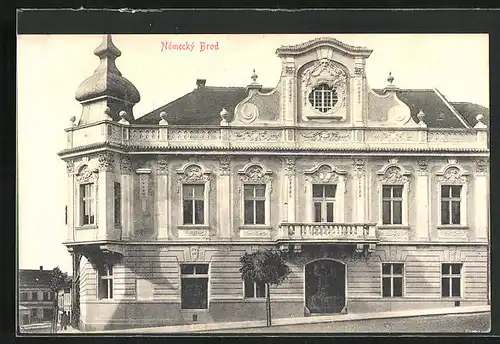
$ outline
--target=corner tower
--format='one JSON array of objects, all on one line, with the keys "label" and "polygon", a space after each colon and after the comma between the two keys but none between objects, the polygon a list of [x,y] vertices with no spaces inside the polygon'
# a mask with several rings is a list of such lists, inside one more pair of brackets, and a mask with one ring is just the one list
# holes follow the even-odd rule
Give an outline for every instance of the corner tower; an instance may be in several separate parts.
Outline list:
[{"label": "corner tower", "polygon": [[121,73],[116,66],[115,59],[121,55],[121,51],[114,45],[111,35],[104,35],[102,43],[94,50],[94,54],[100,58],[100,64],[93,74],[81,83],[76,90],[75,97],[82,105],[82,114],[80,119],[78,125],[86,124],[104,120],[111,120],[116,121],[120,120],[120,111],[126,111],[125,118],[130,123],[134,122],[133,110],[133,106],[140,101],[140,95],[137,89],[130,81],[123,77]]}]

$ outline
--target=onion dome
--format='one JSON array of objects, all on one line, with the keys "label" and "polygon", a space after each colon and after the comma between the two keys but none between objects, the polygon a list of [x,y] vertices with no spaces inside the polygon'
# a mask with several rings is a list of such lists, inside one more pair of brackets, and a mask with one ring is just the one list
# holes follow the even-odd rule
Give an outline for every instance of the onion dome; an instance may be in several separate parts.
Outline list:
[{"label": "onion dome", "polygon": [[103,96],[111,96],[134,104],[140,102],[140,95],[137,89],[130,81],[123,77],[121,73],[117,68],[115,64],[115,59],[121,55],[121,51],[115,46],[110,34],[104,36],[102,43],[94,50],[94,54],[100,58],[100,65],[94,72],[94,74],[81,83],[77,89],[75,95],[76,100],[80,102]]}]

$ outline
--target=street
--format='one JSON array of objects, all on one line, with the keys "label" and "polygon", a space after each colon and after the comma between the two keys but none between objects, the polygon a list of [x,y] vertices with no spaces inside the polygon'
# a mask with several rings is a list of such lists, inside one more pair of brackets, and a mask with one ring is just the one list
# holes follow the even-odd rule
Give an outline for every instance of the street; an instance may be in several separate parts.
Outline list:
[{"label": "street", "polygon": [[290,325],[259,328],[206,331],[209,333],[304,333],[383,333],[426,332],[439,332],[454,333],[477,332],[483,333],[490,331],[490,313],[482,313],[478,314],[446,315],[405,318],[343,321],[343,322]]}]

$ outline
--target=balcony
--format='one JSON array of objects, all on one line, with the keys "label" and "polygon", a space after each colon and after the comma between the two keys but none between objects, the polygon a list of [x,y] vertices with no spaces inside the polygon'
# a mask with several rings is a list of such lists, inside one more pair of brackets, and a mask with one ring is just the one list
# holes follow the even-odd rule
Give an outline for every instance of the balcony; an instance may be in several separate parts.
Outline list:
[{"label": "balcony", "polygon": [[284,243],[360,243],[376,243],[377,241],[375,224],[363,223],[281,223],[279,226],[277,241]]},{"label": "balcony", "polygon": [[114,122],[104,121],[67,129],[67,147],[62,153],[107,144],[130,150],[187,149],[250,149],[311,150],[325,150],[332,149],[332,142],[336,150],[384,150],[415,151],[438,150],[464,150],[487,151],[487,129],[476,128],[467,130],[420,128],[400,128],[396,130],[384,128],[326,128],[315,129],[299,127],[290,128],[270,127],[272,128],[231,126],[194,127],[149,125],[124,125]]}]

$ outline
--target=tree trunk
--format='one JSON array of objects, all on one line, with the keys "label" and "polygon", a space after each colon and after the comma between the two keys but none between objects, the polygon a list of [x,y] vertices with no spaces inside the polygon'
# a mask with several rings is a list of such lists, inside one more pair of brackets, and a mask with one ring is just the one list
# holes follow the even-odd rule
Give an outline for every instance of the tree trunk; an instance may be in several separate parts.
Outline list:
[{"label": "tree trunk", "polygon": [[266,287],[267,291],[266,296],[266,311],[267,325],[269,328],[272,324],[271,316],[271,312],[270,293],[270,288],[268,283],[266,283]]},{"label": "tree trunk", "polygon": [[53,308],[54,310],[52,324],[53,329],[53,333],[57,333],[58,314],[58,305],[57,292],[54,292],[55,296],[54,299],[54,306]]}]

